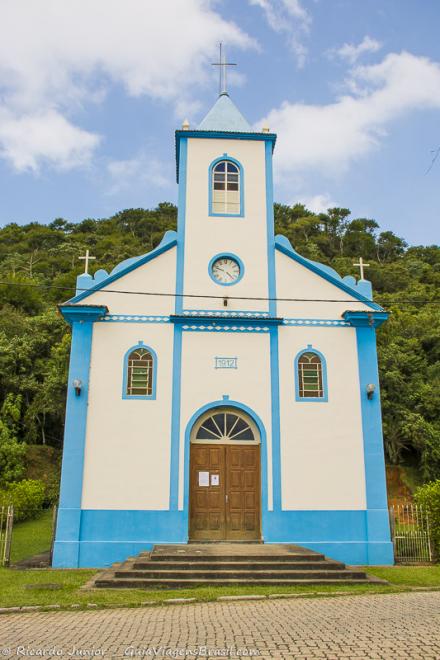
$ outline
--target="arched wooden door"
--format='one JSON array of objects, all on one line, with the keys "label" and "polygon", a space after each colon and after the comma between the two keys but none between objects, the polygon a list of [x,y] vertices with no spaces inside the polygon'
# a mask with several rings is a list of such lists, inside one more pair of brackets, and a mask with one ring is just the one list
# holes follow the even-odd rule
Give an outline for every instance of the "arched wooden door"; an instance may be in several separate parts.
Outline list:
[{"label": "arched wooden door", "polygon": [[224,407],[212,409],[201,416],[194,425],[191,434],[190,463],[190,491],[189,536],[190,540],[212,541],[217,540],[261,540],[260,434],[253,420],[247,415],[236,409]]}]

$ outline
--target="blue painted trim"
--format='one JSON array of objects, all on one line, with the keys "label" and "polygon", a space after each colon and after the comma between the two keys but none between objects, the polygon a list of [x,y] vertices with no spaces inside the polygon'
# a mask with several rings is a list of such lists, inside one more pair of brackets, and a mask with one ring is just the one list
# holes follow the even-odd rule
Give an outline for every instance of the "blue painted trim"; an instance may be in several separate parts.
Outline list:
[{"label": "blue painted trim", "polygon": [[[85,446],[89,389],[89,379],[93,326],[93,322],[89,320],[79,320],[72,323],[72,338],[68,382],[61,479],[58,522],[57,521],[56,540],[62,539],[72,544],[71,548],[72,552],[70,559],[73,567],[78,566],[78,546],[80,530],[80,517],[79,512],[81,505]],[[81,380],[82,386],[80,396],[76,395],[73,383],[75,379]],[[61,532],[64,519],[69,522]],[[56,547],[53,561],[57,561]]]},{"label": "blue painted trim", "polygon": [[170,316],[141,315],[119,314],[110,314],[99,320],[99,322],[109,322],[116,323],[114,322],[131,323],[151,323],[155,324],[160,323],[170,323]]},{"label": "blue painted trim", "polygon": [[188,332],[243,332],[258,333],[260,332],[265,333],[269,332],[271,325],[266,325],[262,326],[256,325],[243,324],[238,326],[236,325],[224,325],[220,323],[207,325],[203,324],[194,324],[189,325],[185,324],[179,324],[183,331]]},{"label": "blue painted trim", "polygon": [[273,510],[278,511],[282,509],[281,492],[281,458],[280,435],[280,409],[279,376],[278,327],[271,327],[270,332],[270,362],[271,384],[271,415],[272,437],[272,471],[273,505]]},{"label": "blue painted trim", "polygon": [[276,279],[275,256],[274,216],[273,184],[272,150],[270,147],[270,142],[265,142],[265,170],[266,192],[266,215],[267,237],[268,282],[269,304],[269,312],[271,316],[276,316],[277,311],[276,296]]},{"label": "blue painted trim", "polygon": [[101,305],[92,306],[86,305],[76,305],[65,304],[57,306],[63,317],[71,324],[75,322],[89,321],[92,322],[100,320],[108,313],[108,307]]},{"label": "blue painted trim", "polygon": [[[86,510],[78,512],[78,527],[82,528],[78,543],[69,541],[69,523],[61,514],[58,537],[55,545],[54,568],[94,567],[102,568],[152,548],[155,543],[177,543],[186,544],[188,537],[188,511],[144,510]],[[352,565],[385,565],[393,563],[393,550],[391,542],[367,539],[368,521],[369,512],[362,510],[337,511],[327,510],[266,512],[263,506],[264,518],[264,543],[282,543],[297,544],[324,554],[331,558]]]},{"label": "blue painted trim", "polygon": [[127,260],[129,262],[126,266],[115,272],[115,268],[110,276],[103,278],[93,286],[75,296],[68,301],[70,303],[78,303],[97,291],[98,291],[131,272],[142,266],[177,245],[176,234],[174,231],[167,231],[160,244],[150,252],[140,257]]},{"label": "blue painted trim", "polygon": [[[244,275],[245,269],[243,261],[236,255],[232,253],[226,252],[222,252],[212,257],[208,265],[208,272],[211,279],[215,284],[223,286],[232,286],[240,282]],[[212,267],[215,261],[222,258],[229,258],[235,260],[238,264],[240,269],[240,273],[238,279],[232,282],[228,283],[220,282],[215,279],[212,273]]]},{"label": "blue painted trim", "polygon": [[[384,449],[383,445],[379,379],[377,359],[376,336],[374,327],[370,326],[356,327],[356,332],[359,367],[360,391],[364,447],[367,509],[369,510],[369,523],[368,536],[375,535],[375,540],[389,541],[389,527],[388,516],[384,524],[383,516],[380,512],[388,511],[385,471]],[[376,388],[372,398],[368,399],[366,388],[369,383],[375,384]]]},{"label": "blue painted trim", "polygon": [[[189,487],[190,437],[191,431],[198,418],[210,409],[217,408],[235,408],[244,412],[252,418],[260,433],[261,451],[260,449],[261,469],[262,517],[262,531],[263,537],[266,524],[268,509],[268,486],[267,473],[268,469],[267,454],[267,437],[265,428],[263,423],[259,416],[247,405],[237,401],[223,398],[222,400],[214,401],[206,404],[197,410],[192,416],[186,425],[185,436],[184,471],[184,504],[183,509],[188,515],[189,509]],[[178,470],[175,475],[178,476]]]},{"label": "blue painted trim", "polygon": [[[241,163],[236,159],[225,153],[223,156],[217,158],[210,164],[208,172],[208,215],[211,217],[224,217],[229,218],[240,217],[244,217],[244,169]],[[234,163],[239,169],[239,180],[240,202],[240,212],[235,214],[221,213],[214,213],[212,209],[213,185],[214,184],[213,177],[213,169],[218,163],[223,161],[228,161]]]},{"label": "blue painted trim", "polygon": [[183,292],[184,270],[185,225],[186,223],[186,201],[187,179],[187,164],[188,140],[185,138],[180,141],[179,150],[182,166],[182,177],[179,183],[178,196],[177,238],[176,283],[176,291],[175,310],[176,314],[180,313],[183,308],[184,301],[182,296]]},{"label": "blue painted trim", "polygon": [[311,261],[300,255],[290,246],[288,239],[282,236],[275,236],[275,248],[287,256],[308,269],[318,275],[356,299],[363,302],[369,307],[378,311],[383,312],[382,307],[376,303],[373,302],[340,279],[331,274],[329,271],[332,270],[325,266]]},{"label": "blue painted trim", "polygon": [[[328,402],[328,394],[327,371],[326,359],[322,353],[310,344],[306,348],[300,351],[296,356],[294,362],[295,393],[295,400],[298,402]],[[323,397],[301,397],[299,391],[299,378],[298,361],[303,354],[309,352],[314,353],[320,358],[322,367],[322,373]]]},{"label": "blue painted trim", "polygon": [[180,432],[181,400],[181,373],[182,351],[182,326],[174,325],[173,350],[173,364],[172,387],[171,433],[170,460],[170,510],[174,511],[178,509],[178,490],[179,468]]},{"label": "blue painted trim", "polygon": [[176,324],[191,324],[191,327],[195,325],[201,326],[205,329],[215,330],[216,326],[224,326],[234,324],[240,324],[236,327],[240,329],[255,326],[262,326],[281,325],[284,319],[280,318],[230,318],[222,316],[209,318],[203,317],[199,318],[195,317],[189,318],[182,315],[170,315],[170,322]]},{"label": "blue painted trim", "polygon": [[[156,389],[157,379],[158,361],[156,352],[149,346],[145,344],[140,340],[139,340],[138,344],[130,348],[125,354],[123,360],[123,374],[122,395],[122,399],[131,399],[152,400],[156,400]],[[143,348],[149,351],[153,359],[153,372],[152,395],[131,395],[127,394],[128,366],[128,360],[131,353],[135,350],[141,348]]]},{"label": "blue painted trim", "polygon": [[316,326],[323,327],[349,327],[352,325],[347,321],[336,319],[306,319],[284,318],[283,321],[283,325],[290,326],[308,326],[312,327]]},{"label": "blue painted trim", "polygon": [[[364,439],[365,463],[365,472],[367,495],[367,509],[379,509],[388,508],[385,478],[385,465],[382,432],[382,418],[380,406],[380,393],[379,374],[377,365],[376,334],[374,327],[358,327],[356,331],[356,337],[359,365],[359,376],[362,418],[362,428]],[[373,397],[369,400],[366,389],[369,382],[376,386]]]},{"label": "blue painted trim", "polygon": [[253,318],[265,318],[269,316],[269,312],[256,311],[230,310],[226,311],[218,310],[183,310],[181,315],[188,317],[189,319],[193,317],[217,317],[240,318],[246,317]]},{"label": "blue painted trim", "polygon": [[271,144],[272,152],[275,147],[276,138],[276,134],[270,133],[254,133],[219,131],[198,131],[178,130],[175,132],[176,150],[176,179],[179,184],[180,182],[181,156],[181,142],[186,141],[190,138],[215,139],[231,139],[269,142]]},{"label": "blue painted trim", "polygon": [[357,327],[378,327],[389,318],[389,313],[383,311],[377,312],[355,311],[346,311],[343,315],[344,319],[352,326]]}]

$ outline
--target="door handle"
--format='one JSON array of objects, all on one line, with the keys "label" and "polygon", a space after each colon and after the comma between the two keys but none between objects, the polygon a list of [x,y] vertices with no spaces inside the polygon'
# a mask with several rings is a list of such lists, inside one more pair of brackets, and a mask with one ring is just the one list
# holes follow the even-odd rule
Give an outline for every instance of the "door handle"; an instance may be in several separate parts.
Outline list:
[{"label": "door handle", "polygon": [[226,503],[228,503],[228,493],[227,495],[226,493],[225,498]]}]

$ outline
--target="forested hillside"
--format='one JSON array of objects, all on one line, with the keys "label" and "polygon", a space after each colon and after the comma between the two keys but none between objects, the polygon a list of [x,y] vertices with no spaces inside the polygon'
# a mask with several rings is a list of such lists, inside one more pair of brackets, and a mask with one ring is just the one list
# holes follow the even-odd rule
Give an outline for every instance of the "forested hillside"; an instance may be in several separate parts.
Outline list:
[{"label": "forested hillside", "polygon": [[[164,232],[176,226],[176,207],[164,202],[154,210],[133,209],[123,211],[108,219],[87,219],[75,225],[60,218],[47,225],[33,223],[23,226],[9,224],[0,230],[0,442],[0,480],[11,480],[14,475],[5,476],[8,469],[14,471],[14,462],[8,463],[8,455],[20,454],[23,442],[61,447],[70,338],[68,327],[55,307],[73,294],[76,277],[84,268],[78,258],[88,247],[97,259],[92,264],[91,272],[98,268],[111,269],[122,259],[147,252],[158,244]],[[301,205],[290,207],[275,204],[276,232],[286,235],[298,252],[307,257],[330,265],[340,273],[358,275],[352,264],[361,256],[371,265],[366,274],[373,284],[376,300],[392,313],[390,319],[378,332],[386,454],[389,463],[416,465],[425,480],[440,476],[440,246],[411,247],[391,232],[381,232],[377,223],[369,219],[351,219],[348,209],[330,209],[327,214],[314,215]]]}]

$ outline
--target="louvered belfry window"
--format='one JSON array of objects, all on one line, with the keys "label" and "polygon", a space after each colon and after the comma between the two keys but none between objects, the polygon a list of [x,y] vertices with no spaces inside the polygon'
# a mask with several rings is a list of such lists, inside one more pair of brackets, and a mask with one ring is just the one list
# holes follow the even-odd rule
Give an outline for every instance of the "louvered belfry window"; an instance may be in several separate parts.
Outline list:
[{"label": "louvered belfry window", "polygon": [[239,215],[241,210],[240,207],[240,172],[238,166],[230,161],[225,160],[217,163],[214,167],[212,173],[212,213]]},{"label": "louvered belfry window", "polygon": [[139,348],[132,351],[128,358],[127,391],[127,395],[132,396],[151,396],[153,391],[153,374],[154,364],[153,357],[147,349],[143,348]]},{"label": "louvered belfry window", "polygon": [[311,352],[307,352],[302,354],[298,361],[299,394],[300,398],[320,398],[324,397],[322,370],[322,363],[321,358],[315,353]]}]

